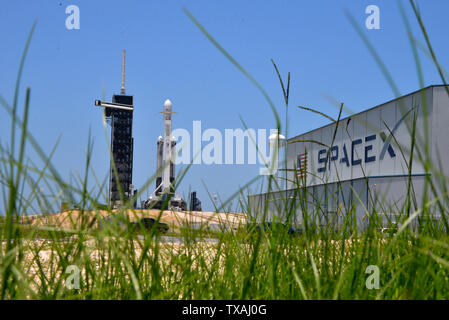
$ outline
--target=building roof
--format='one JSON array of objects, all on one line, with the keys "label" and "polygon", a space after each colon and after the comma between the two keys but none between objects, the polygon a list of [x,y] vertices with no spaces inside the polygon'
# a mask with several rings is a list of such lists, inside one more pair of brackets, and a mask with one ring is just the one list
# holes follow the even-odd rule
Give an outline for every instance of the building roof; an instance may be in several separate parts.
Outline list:
[{"label": "building roof", "polygon": [[[438,85],[431,85],[396,98],[375,106],[359,112],[340,119],[341,122],[350,118],[381,107],[385,105],[398,100],[415,94],[422,91],[437,87],[445,87],[445,85],[440,84]],[[330,123],[328,124],[311,130],[300,134],[290,138],[289,137],[287,141],[295,140],[302,136],[322,129],[334,125],[334,123]]]}]

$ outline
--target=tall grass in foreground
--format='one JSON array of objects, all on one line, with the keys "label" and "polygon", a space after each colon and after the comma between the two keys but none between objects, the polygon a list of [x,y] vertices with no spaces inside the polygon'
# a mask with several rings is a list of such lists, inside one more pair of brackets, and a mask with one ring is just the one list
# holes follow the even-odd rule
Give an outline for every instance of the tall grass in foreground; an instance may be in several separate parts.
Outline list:
[{"label": "tall grass in foreground", "polygon": [[[385,227],[376,211],[366,212],[370,223],[364,227],[353,216],[355,208],[347,207],[338,228],[328,221],[320,219],[324,210],[319,201],[311,205],[307,191],[298,180],[290,198],[281,195],[280,216],[286,217],[288,223],[293,223],[298,208],[303,212],[302,235],[291,236],[281,225],[266,230],[242,226],[230,232],[214,232],[184,228],[177,230],[182,243],[164,243],[154,228],[138,237],[123,227],[130,223],[128,212],[137,215],[129,203],[119,210],[107,212],[115,218],[99,229],[88,216],[93,211],[101,221],[100,208],[106,197],[104,183],[95,176],[89,161],[94,146],[89,138],[84,176],[75,176],[75,183],[66,183],[51,164],[53,151],[47,156],[27,129],[31,90],[27,89],[23,117],[17,115],[20,77],[34,26],[26,45],[19,70],[14,100],[11,106],[0,95],[0,103],[12,118],[10,145],[0,142],[0,185],[6,211],[0,222],[0,298],[5,299],[445,299],[449,298],[449,243],[447,233],[447,177],[439,178],[439,186],[434,186],[434,180],[428,180],[422,207],[411,206],[415,201],[411,187],[405,207],[396,208],[399,226],[390,221],[386,225],[388,233],[380,232],[380,226]],[[73,226],[62,230],[56,226],[41,227],[19,224],[21,216],[31,212],[51,213],[60,201],[79,204],[81,222],[74,217]],[[260,84],[224,50],[187,10],[187,15],[223,54],[258,87],[272,109],[275,121],[280,133],[282,128],[275,106]],[[425,140],[415,145],[420,162],[425,164],[426,171],[438,177],[439,165],[430,162]],[[368,289],[366,285],[366,268],[370,265],[378,266],[380,273],[379,289]],[[431,216],[435,211],[442,215],[441,224],[415,223],[419,217]],[[72,274],[73,265],[80,269],[79,288],[67,286],[67,281]],[[416,41],[411,34],[408,22],[403,14],[421,80],[422,74],[416,52]],[[27,144],[33,148],[43,165],[38,165],[26,157],[25,152]],[[247,203],[240,203],[249,216],[265,217],[268,212],[253,212]],[[394,83],[372,47],[367,43],[393,88]],[[256,178],[235,193],[232,198],[242,197]],[[267,180],[269,190],[279,190],[279,181],[271,178]],[[276,66],[287,108],[289,85],[286,90]],[[87,190],[87,179],[94,177],[97,188]],[[138,193],[137,198],[155,181],[153,176]],[[429,42],[426,42],[436,66],[441,70]],[[51,191],[44,196],[40,191],[41,184]],[[211,237],[217,239],[216,243],[197,240]],[[424,33],[425,29],[418,12],[414,10]],[[218,213],[229,203],[230,199],[216,209]],[[411,162],[414,153],[402,153]],[[338,119],[332,119],[338,128],[342,105]],[[176,182],[180,184],[186,170]],[[414,135],[413,125],[409,130]],[[18,128],[20,137],[15,136]]]}]

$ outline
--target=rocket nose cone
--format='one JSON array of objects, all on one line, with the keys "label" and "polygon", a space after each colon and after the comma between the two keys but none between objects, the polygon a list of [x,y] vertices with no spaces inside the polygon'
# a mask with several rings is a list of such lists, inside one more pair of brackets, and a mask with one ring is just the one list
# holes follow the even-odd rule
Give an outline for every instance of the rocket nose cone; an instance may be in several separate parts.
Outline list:
[{"label": "rocket nose cone", "polygon": [[171,101],[168,99],[167,99],[164,104],[164,108],[167,108],[165,109],[170,108],[171,110],[172,105]]}]

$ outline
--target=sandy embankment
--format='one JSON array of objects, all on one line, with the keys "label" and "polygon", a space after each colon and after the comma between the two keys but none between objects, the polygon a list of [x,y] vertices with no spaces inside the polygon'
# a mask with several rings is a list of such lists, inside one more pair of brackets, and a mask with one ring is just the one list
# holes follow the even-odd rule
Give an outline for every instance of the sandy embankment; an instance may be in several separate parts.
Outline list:
[{"label": "sandy embankment", "polygon": [[240,225],[245,225],[247,221],[246,215],[242,213],[223,213],[209,212],[187,211],[171,211],[167,210],[162,212],[158,210],[143,210],[138,209],[122,211],[115,210],[111,212],[105,210],[89,211],[71,210],[54,214],[40,215],[32,215],[21,217],[20,223],[38,226],[50,226],[63,229],[79,229],[83,226],[88,226],[94,228],[98,227],[101,220],[111,216],[124,214],[128,217],[129,221],[134,222],[144,217],[150,217],[156,219],[160,215],[160,221],[168,224],[173,231],[182,226],[186,226],[196,228],[207,226],[214,230],[223,228],[228,229],[232,229],[236,228]]}]

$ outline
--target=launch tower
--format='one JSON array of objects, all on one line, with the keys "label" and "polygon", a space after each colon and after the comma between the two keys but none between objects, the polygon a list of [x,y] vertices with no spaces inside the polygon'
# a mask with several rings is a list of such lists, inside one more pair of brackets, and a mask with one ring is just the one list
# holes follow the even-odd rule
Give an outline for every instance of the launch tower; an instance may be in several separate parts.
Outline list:
[{"label": "launch tower", "polygon": [[94,105],[104,107],[105,116],[111,126],[111,140],[110,142],[112,155],[110,164],[109,185],[109,204],[112,208],[121,206],[121,201],[126,200],[131,198],[133,194],[132,176],[133,164],[133,144],[134,140],[132,134],[133,112],[133,96],[125,94],[125,50],[123,50],[122,69],[122,82],[120,94],[113,95],[111,103],[96,100]]}]

